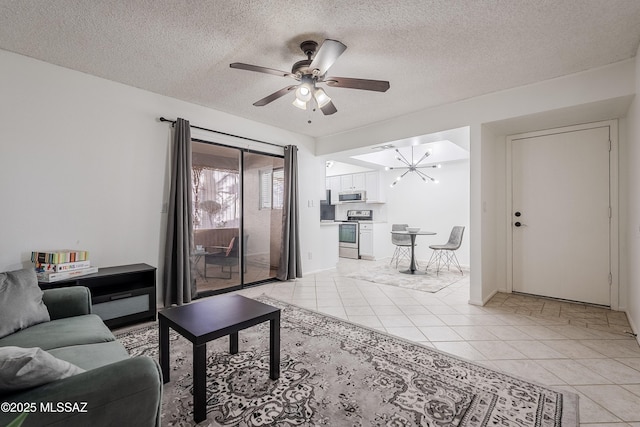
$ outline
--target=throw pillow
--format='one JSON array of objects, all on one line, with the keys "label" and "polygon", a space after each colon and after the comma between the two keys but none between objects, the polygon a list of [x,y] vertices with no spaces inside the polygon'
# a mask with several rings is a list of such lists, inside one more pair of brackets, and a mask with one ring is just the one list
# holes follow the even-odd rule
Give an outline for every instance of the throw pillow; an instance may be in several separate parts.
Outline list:
[{"label": "throw pillow", "polygon": [[0,338],[30,326],[50,320],[49,312],[42,300],[43,293],[38,285],[37,278],[34,268],[26,269],[2,273],[0,273]]},{"label": "throw pillow", "polygon": [[86,371],[68,362],[57,358],[40,348],[25,348],[10,346],[0,347],[0,393],[12,392],[42,385],[54,381],[72,376]]}]

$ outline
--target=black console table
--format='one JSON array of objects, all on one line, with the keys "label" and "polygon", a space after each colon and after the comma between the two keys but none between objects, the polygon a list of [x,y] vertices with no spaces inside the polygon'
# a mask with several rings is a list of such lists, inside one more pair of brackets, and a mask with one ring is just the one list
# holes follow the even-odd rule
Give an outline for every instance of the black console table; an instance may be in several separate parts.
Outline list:
[{"label": "black console table", "polygon": [[100,316],[108,327],[114,327],[145,320],[156,320],[156,268],[145,264],[133,264],[129,265],[101,268],[95,273],[66,280],[51,282],[39,282],[40,289],[47,289],[74,286],[84,286],[90,289],[92,298],[92,311]]}]

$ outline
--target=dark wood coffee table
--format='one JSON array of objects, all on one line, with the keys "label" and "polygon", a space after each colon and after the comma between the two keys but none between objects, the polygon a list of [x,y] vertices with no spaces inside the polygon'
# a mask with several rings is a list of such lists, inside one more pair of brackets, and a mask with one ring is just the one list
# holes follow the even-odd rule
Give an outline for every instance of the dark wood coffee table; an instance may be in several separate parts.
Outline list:
[{"label": "dark wood coffee table", "polygon": [[206,419],[206,343],[226,335],[230,336],[230,354],[238,353],[238,331],[266,321],[270,321],[270,379],[277,380],[280,374],[280,309],[239,295],[225,295],[213,297],[186,305],[168,308],[158,313],[159,331],[160,362],[164,383],[170,382],[169,357],[169,328],[174,329],[193,344],[194,419],[197,423]]}]

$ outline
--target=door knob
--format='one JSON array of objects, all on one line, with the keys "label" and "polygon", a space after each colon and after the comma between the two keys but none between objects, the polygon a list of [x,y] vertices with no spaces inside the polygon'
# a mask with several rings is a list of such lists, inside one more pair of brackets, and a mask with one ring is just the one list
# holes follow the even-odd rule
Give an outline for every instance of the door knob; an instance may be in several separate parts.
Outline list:
[{"label": "door knob", "polygon": [[519,222],[515,222],[514,224],[516,227],[520,227],[523,225]]},{"label": "door knob", "polygon": [[516,211],[514,215],[517,217],[520,217],[522,215],[521,212],[517,211],[517,213]]}]

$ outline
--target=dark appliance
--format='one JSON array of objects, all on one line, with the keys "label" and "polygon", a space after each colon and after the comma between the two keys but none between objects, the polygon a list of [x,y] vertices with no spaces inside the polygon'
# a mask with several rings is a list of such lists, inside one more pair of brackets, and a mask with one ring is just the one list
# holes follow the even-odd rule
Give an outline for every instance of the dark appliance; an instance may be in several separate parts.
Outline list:
[{"label": "dark appliance", "polygon": [[331,205],[331,190],[326,190],[326,200],[320,200],[320,221],[335,221],[335,205]]}]

